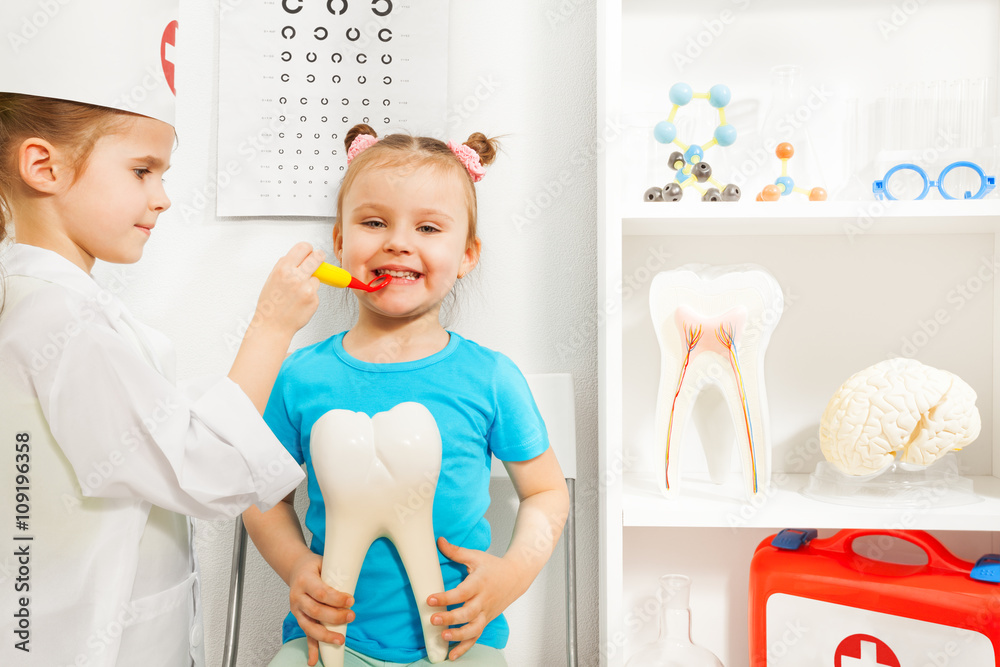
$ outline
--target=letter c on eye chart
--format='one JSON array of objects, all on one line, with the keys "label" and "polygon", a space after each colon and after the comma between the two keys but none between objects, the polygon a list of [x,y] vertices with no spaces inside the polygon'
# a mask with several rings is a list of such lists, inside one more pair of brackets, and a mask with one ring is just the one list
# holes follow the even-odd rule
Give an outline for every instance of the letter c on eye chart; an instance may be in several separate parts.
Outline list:
[{"label": "letter c on eye chart", "polygon": [[[275,3],[238,3],[220,17],[220,63],[218,165],[239,162],[240,170],[217,195],[218,216],[333,216],[338,180],[346,165],[341,137],[357,122],[369,122],[381,136],[401,131],[420,133],[428,128],[443,127],[447,120],[448,0],[403,3],[387,0],[307,2],[303,0],[281,0]],[[346,100],[335,119],[305,113],[303,99],[316,99],[318,92],[336,100]],[[278,173],[305,172],[294,180],[278,177]],[[238,146],[257,145],[258,151],[239,153]],[[375,117],[370,110],[381,102],[382,113]]]}]

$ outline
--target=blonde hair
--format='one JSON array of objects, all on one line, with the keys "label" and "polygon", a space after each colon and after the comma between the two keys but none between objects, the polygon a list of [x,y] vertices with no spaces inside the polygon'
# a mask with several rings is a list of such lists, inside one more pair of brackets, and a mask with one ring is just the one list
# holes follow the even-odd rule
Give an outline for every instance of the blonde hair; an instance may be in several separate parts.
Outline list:
[{"label": "blonde hair", "polygon": [[[337,199],[335,227],[341,228],[343,202],[354,181],[360,173],[369,168],[415,165],[436,167],[443,170],[453,170],[461,175],[467,201],[469,229],[466,247],[473,246],[477,238],[477,203],[475,186],[465,167],[458,159],[445,142],[431,137],[417,137],[405,134],[390,134],[356,156],[351,162],[341,183]],[[483,165],[487,166],[495,160],[500,145],[495,138],[487,138],[483,133],[473,133],[464,144],[477,152]],[[375,130],[366,124],[357,124],[348,131],[344,141],[347,151],[356,137],[366,134],[374,137],[378,136]]]},{"label": "blonde hair", "polygon": [[128,112],[87,104],[52,98],[12,93],[0,93],[0,243],[8,236],[12,213],[12,200],[24,192],[17,162],[20,143],[32,137],[41,138],[68,152],[70,166],[74,173],[74,180],[81,172],[99,138],[118,129],[124,119],[136,116]]}]

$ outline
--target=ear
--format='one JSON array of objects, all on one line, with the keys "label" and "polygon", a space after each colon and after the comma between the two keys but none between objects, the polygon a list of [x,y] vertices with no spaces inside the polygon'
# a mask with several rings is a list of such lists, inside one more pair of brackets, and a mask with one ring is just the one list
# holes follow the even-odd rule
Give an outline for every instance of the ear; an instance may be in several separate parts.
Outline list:
[{"label": "ear", "polygon": [[477,236],[472,243],[468,244],[460,265],[458,277],[461,278],[468,274],[478,263],[481,253],[481,241]]},{"label": "ear", "polygon": [[338,220],[333,229],[333,251],[339,263],[341,260],[343,249],[343,238],[342,223]]},{"label": "ear", "polygon": [[45,140],[37,137],[33,137],[24,140],[19,146],[17,155],[19,175],[27,186],[41,193],[54,193],[71,174],[69,169],[61,162],[59,152],[52,144]]}]

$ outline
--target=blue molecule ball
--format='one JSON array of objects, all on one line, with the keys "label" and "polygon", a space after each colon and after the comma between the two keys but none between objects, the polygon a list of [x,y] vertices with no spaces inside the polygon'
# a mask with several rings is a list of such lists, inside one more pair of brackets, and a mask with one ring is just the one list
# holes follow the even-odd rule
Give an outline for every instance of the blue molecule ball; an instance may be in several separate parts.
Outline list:
[{"label": "blue molecule ball", "polygon": [[668,144],[672,142],[677,137],[677,128],[673,123],[666,121],[660,121],[654,128],[653,133],[656,140],[661,143]]},{"label": "blue molecule ball", "polygon": [[736,141],[737,135],[736,129],[731,124],[725,124],[717,127],[713,135],[719,145],[724,147],[732,145]]},{"label": "blue molecule ball", "polygon": [[717,84],[712,86],[709,92],[709,103],[716,108],[721,108],[726,106],[731,100],[731,90],[726,86],[721,84]]},{"label": "blue molecule ball", "polygon": [[776,179],[775,184],[783,187],[781,194],[782,196],[786,196],[791,194],[793,190],[794,186],[794,181],[791,177],[783,176]]},{"label": "blue molecule ball", "polygon": [[672,103],[681,106],[688,104],[692,100],[693,94],[692,88],[687,83],[676,83],[671,88],[669,92],[669,98]]},{"label": "blue molecule ball", "polygon": [[704,154],[704,153],[701,147],[697,145],[692,145],[685,151],[684,155],[685,161],[689,164],[700,161]]}]

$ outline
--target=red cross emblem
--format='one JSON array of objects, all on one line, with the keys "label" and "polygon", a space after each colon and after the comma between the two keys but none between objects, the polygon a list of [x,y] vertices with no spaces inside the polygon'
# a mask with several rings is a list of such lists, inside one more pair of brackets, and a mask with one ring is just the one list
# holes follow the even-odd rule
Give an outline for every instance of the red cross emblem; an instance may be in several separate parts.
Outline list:
[{"label": "red cross emblem", "polygon": [[861,634],[857,634],[848,637],[839,644],[835,652],[834,667],[901,667],[898,659],[888,645],[873,636]]},{"label": "red cross emblem", "polygon": [[176,95],[174,80],[175,64],[174,55],[176,40],[176,33],[178,26],[178,21],[174,20],[167,25],[162,36],[160,53],[163,72],[171,92]]}]

